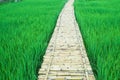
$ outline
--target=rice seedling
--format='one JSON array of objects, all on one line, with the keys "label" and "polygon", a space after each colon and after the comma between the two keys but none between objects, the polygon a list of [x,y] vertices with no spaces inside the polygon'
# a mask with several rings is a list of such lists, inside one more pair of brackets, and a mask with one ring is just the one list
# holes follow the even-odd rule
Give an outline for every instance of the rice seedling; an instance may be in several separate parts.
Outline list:
[{"label": "rice seedling", "polygon": [[82,35],[84,40],[85,46],[87,50],[88,56],[93,69],[96,80],[120,80],[120,4],[119,6],[120,1],[118,0],[75,0],[74,7],[75,5],[75,12],[76,18],[79,24]]},{"label": "rice seedling", "polygon": [[51,37],[53,31],[59,14],[66,1],[67,0],[23,0],[23,1],[16,3],[9,3],[1,5],[0,6],[0,80],[35,80],[37,79],[38,67],[39,69],[42,62],[43,56],[45,52],[46,48]]},{"label": "rice seedling", "polygon": [[86,47],[89,59],[92,66],[92,68],[94,72],[94,74],[97,80],[119,80],[120,78],[120,4],[119,6],[120,1],[118,0],[75,0],[74,7],[75,5],[75,12],[76,18],[79,24],[81,32],[82,32],[83,40],[84,38],[84,43]]}]

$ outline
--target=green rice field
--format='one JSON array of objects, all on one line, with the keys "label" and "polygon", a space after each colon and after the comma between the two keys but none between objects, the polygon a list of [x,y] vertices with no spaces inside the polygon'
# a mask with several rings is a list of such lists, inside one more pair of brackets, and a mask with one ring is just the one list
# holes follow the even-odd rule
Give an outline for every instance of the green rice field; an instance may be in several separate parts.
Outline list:
[{"label": "green rice field", "polygon": [[37,80],[38,67],[39,69],[42,62],[43,56],[54,29],[58,16],[65,3],[68,0],[22,0],[21,2],[15,3],[8,3],[0,5],[0,80]]},{"label": "green rice field", "polygon": [[75,5],[75,12],[76,18],[80,27],[82,35],[84,40],[85,46],[87,50],[88,56],[93,69],[96,80],[120,80],[120,0],[75,0],[74,7]]},{"label": "green rice field", "polygon": [[[0,3],[0,80],[37,80],[38,74],[38,70],[40,67],[43,60],[43,55],[44,55],[50,39],[56,24],[57,19],[60,12],[67,0],[23,0],[17,3],[11,2]],[[88,56],[95,76],[97,80],[120,80],[120,0],[75,0],[74,4],[75,14],[78,23],[82,34],[87,53]],[[14,1],[12,0],[7,0],[10,1]]]}]

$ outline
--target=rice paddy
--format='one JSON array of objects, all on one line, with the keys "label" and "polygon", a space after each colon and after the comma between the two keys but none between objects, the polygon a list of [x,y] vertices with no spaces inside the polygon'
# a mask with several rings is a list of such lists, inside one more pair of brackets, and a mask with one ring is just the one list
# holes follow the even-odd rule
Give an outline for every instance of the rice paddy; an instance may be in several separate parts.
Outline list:
[{"label": "rice paddy", "polygon": [[[64,5],[67,0],[23,0],[17,3],[10,3],[2,4],[2,6],[0,2],[0,80],[37,80],[38,74],[37,74],[43,60],[43,55],[44,55],[50,39],[52,34],[59,14]],[[88,55],[96,80],[120,80],[120,4],[119,6],[120,1],[118,0],[75,0],[74,6],[75,8],[75,13],[84,41],[85,45]],[[8,0],[11,1],[13,0]]]},{"label": "rice paddy", "polygon": [[92,66],[93,71],[96,78],[96,80],[120,80],[120,4],[119,6],[120,1],[118,0],[75,0],[74,7],[75,5],[75,12],[76,18],[77,20],[82,33],[84,41],[87,51],[90,62]]},{"label": "rice paddy", "polygon": [[52,34],[57,20],[57,18],[66,1],[67,0],[23,0],[23,1],[16,3],[9,3],[1,5],[0,6],[0,80],[35,80],[37,79],[38,67],[39,69],[42,62],[43,56]]}]

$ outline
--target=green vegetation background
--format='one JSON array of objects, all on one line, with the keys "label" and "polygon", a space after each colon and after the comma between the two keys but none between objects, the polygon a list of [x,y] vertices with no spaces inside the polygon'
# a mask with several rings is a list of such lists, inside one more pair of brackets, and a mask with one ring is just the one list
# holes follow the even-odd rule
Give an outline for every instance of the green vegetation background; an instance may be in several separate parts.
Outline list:
[{"label": "green vegetation background", "polygon": [[83,37],[85,45],[87,50],[88,56],[94,72],[96,79],[97,80],[120,80],[120,0],[75,0],[75,5],[74,3],[75,8],[75,12],[76,18],[79,24]]},{"label": "green vegetation background", "polygon": [[0,6],[0,80],[35,80],[37,79],[37,75],[38,69],[40,66],[42,62],[42,59],[49,41],[55,26],[59,13],[64,5],[64,3],[67,1],[65,0],[23,0],[23,1],[16,3],[9,3],[1,5]]}]

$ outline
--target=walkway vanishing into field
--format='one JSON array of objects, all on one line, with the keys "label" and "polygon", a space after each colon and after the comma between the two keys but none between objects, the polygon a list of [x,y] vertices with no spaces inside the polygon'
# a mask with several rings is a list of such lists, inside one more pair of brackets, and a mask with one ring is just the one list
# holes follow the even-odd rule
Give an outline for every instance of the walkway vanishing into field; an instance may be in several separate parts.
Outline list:
[{"label": "walkway vanishing into field", "polygon": [[47,49],[41,69],[40,68],[39,73],[38,80],[95,80],[94,77],[89,61],[86,53],[82,38],[81,34],[79,30],[78,25],[75,19],[74,12],[73,4],[74,0],[68,0],[68,1],[60,14],[57,22],[56,27],[53,34]]}]

